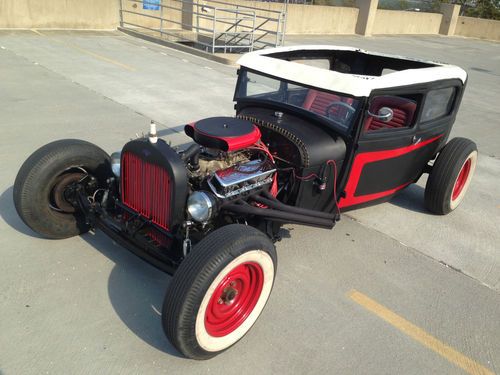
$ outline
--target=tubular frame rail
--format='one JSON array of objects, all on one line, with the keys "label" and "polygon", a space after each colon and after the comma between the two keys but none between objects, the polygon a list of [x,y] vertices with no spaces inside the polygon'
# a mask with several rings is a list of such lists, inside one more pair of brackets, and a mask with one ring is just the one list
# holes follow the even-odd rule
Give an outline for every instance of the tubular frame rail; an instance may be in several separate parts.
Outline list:
[{"label": "tubular frame rail", "polygon": [[[161,0],[159,3],[153,0],[120,0],[120,27],[160,39],[170,38],[180,43],[188,44],[211,53],[221,52],[226,53],[245,52],[268,47],[283,46],[286,24],[286,9],[288,1],[284,2],[282,10],[274,10],[230,3],[218,0]],[[142,9],[143,5],[156,6],[158,10],[150,10]]]}]

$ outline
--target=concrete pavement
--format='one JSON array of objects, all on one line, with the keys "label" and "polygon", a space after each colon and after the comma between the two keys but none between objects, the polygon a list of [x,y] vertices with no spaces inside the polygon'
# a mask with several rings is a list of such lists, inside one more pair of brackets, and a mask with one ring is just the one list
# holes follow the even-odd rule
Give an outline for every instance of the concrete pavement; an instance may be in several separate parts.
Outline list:
[{"label": "concrete pavement", "polygon": [[[4,374],[90,374],[209,373],[246,374],[421,374],[492,373],[500,371],[500,255],[498,250],[500,205],[497,186],[500,169],[497,119],[499,44],[444,38],[328,38],[319,42],[366,46],[378,51],[395,52],[456,63],[469,69],[471,81],[453,134],[472,137],[479,144],[480,156],[476,178],[462,206],[448,217],[435,217],[423,212],[419,186],[407,190],[390,203],[350,213],[333,231],[287,225],[291,237],[278,243],[279,273],[268,307],[248,335],[230,351],[207,362],[194,362],[179,357],[162,334],[159,313],[169,278],[97,233],[61,241],[40,239],[19,220],[12,203],[12,185],[19,166],[34,149],[57,138],[82,138],[93,142],[112,153],[136,133],[146,132],[150,118],[162,124],[162,134],[181,145],[187,141],[179,125],[207,116],[231,115],[235,69],[115,33],[0,32],[1,161],[0,178],[0,245],[3,260],[0,264],[0,369]],[[413,337],[386,314],[381,317],[351,297],[354,289],[421,329],[421,336]],[[439,354],[439,344],[425,346],[424,332],[464,356],[453,356],[450,351]],[[289,39],[289,43],[302,42],[306,39]]]}]

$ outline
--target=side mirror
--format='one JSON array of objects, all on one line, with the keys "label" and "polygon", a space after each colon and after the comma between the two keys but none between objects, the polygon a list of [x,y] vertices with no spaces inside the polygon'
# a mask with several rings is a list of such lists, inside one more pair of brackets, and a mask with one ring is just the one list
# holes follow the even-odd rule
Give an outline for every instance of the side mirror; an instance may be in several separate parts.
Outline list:
[{"label": "side mirror", "polygon": [[392,120],[394,114],[392,109],[388,107],[383,107],[379,109],[378,114],[371,113],[368,109],[368,115],[374,118],[384,122],[388,122]]}]

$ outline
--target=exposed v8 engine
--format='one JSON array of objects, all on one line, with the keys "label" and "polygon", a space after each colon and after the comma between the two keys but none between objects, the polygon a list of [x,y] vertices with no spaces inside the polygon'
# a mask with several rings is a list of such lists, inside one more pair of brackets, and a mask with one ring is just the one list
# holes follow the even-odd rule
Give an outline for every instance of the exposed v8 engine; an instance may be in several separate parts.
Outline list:
[{"label": "exposed v8 engine", "polygon": [[272,162],[268,159],[263,160],[258,159],[252,160],[245,163],[238,164],[222,170],[216,171],[207,181],[213,193],[220,198],[230,198],[272,182],[272,175],[276,170]]},{"label": "exposed v8 engine", "polygon": [[201,147],[195,147],[186,151],[186,157],[189,167],[191,184],[203,188],[205,184],[214,195],[220,199],[235,198],[242,194],[272,183],[276,169],[271,155],[266,146],[260,143],[260,130],[249,121],[234,118],[218,117],[203,120],[185,127],[186,134],[192,137]]}]

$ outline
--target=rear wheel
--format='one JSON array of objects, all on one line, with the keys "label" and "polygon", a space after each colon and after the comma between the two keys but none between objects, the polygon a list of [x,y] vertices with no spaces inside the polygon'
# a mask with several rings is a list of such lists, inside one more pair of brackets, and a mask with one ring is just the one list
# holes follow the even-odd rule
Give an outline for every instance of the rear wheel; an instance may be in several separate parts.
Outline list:
[{"label": "rear wheel", "polygon": [[78,140],[66,139],[50,143],[37,150],[24,162],[19,171],[14,184],[14,203],[17,211],[22,220],[34,231],[47,238],[57,239],[71,237],[88,231],[89,227],[85,222],[84,216],[81,212],[77,212],[74,207],[67,199],[66,188],[72,184],[86,178],[91,177],[95,178],[97,188],[104,185],[106,179],[112,175],[109,157],[102,149],[88,142]]},{"label": "rear wheel", "polygon": [[454,138],[443,149],[435,162],[427,182],[425,190],[425,203],[427,208],[434,213],[444,215],[454,210],[462,201],[467,191],[473,176],[476,167],[478,154],[476,144],[469,139],[461,138]]},{"label": "rear wheel", "polygon": [[263,310],[270,295],[274,280],[277,262],[275,247],[267,236],[253,227],[236,224],[223,227],[211,233],[196,245],[177,270],[166,293],[162,314],[163,327],[166,335],[173,345],[187,357],[194,359],[208,359],[227,349],[238,341],[248,332]]}]

